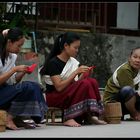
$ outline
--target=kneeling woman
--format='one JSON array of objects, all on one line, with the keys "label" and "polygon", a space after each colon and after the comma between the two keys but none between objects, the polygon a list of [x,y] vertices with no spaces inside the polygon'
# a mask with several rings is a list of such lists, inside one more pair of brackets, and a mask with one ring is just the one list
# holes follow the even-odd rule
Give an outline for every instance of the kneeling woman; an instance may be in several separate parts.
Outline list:
[{"label": "kneeling woman", "polygon": [[100,115],[104,112],[103,103],[102,105],[101,99],[98,88],[98,84],[96,80],[91,78],[89,78],[78,80],[78,75],[88,71],[90,67],[84,66],[80,66],[79,68],[79,63],[75,58],[77,54],[80,44],[80,38],[74,33],[68,32],[58,36],[58,37],[50,54],[40,72],[43,76],[45,79],[47,92],[46,90],[46,100],[48,104],[48,106],[53,107],[58,107],[64,109],[64,125],[71,126],[81,126],[81,125],[83,121],[87,123],[87,119],[89,124],[90,123],[101,124],[106,124],[106,122],[102,120],[99,119]]},{"label": "kneeling woman", "polygon": [[40,87],[39,84],[33,82],[27,81],[19,83],[24,75],[27,73],[27,66],[25,65],[21,65],[15,66],[15,62],[20,49],[23,44],[25,40],[23,33],[19,28],[15,28],[7,30],[6,31],[6,32],[1,33],[0,36],[0,109],[6,110],[8,112],[7,121],[7,127],[14,130],[17,130],[18,128],[14,123],[13,118],[19,116],[23,116],[32,117],[33,120],[37,123],[38,123],[43,119],[44,115],[44,114],[47,110],[46,102],[45,101]]},{"label": "kneeling woman", "polygon": [[121,118],[124,119],[124,115],[129,114],[132,120],[140,121],[140,47],[138,47],[133,49],[132,50],[127,61],[122,64],[114,71],[113,75],[109,78],[105,87],[105,90],[103,98],[105,104],[109,102],[114,102],[114,101],[122,103],[121,104],[123,117]]}]

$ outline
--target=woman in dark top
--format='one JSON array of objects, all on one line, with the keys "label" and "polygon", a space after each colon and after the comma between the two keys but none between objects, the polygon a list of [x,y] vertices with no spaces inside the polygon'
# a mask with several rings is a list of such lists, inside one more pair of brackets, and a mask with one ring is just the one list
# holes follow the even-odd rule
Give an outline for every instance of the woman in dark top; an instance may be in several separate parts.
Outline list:
[{"label": "woman in dark top", "polygon": [[104,111],[103,105],[101,99],[98,88],[98,84],[96,80],[88,77],[84,79],[83,79],[78,76],[83,74],[81,73],[88,72],[89,68],[88,66],[84,66],[84,65],[79,66],[79,63],[75,58],[78,52],[78,50],[80,46],[80,39],[78,35],[74,33],[70,32],[67,32],[57,37],[53,49],[52,49],[50,54],[46,60],[44,65],[40,71],[41,75],[44,75],[44,79],[46,84],[46,100],[48,104],[48,106],[53,107],[58,107],[64,109],[64,125],[69,126],[74,126],[76,127],[81,126],[82,122],[87,123],[93,124],[91,123],[100,124],[106,124],[106,122],[102,120],[99,119],[100,116]]}]

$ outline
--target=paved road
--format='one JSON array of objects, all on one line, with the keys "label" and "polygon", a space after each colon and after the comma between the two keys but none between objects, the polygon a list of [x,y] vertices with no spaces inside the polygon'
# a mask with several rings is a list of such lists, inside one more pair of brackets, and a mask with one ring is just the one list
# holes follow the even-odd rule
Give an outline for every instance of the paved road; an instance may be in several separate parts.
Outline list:
[{"label": "paved road", "polygon": [[88,125],[76,128],[77,127],[70,127],[57,125],[57,126],[48,125],[42,124],[41,127],[37,127],[36,129],[30,130],[26,129],[22,130],[17,130],[15,131],[11,130],[7,130],[4,132],[0,132],[0,138],[139,138],[140,136],[140,122],[128,121],[122,121],[121,124],[116,124],[98,125]]}]

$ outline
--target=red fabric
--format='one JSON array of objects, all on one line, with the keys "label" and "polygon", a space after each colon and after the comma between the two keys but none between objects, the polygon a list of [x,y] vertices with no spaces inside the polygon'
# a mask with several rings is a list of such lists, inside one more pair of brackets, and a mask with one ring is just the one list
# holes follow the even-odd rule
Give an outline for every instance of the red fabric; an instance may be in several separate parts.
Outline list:
[{"label": "red fabric", "polygon": [[28,73],[32,73],[36,67],[38,65],[36,64],[32,64],[32,65],[27,67],[27,71]]},{"label": "red fabric", "polygon": [[93,66],[89,67],[89,68],[88,72],[83,73],[82,77],[81,78],[83,79],[89,77],[91,72],[96,66]]},{"label": "red fabric", "polygon": [[80,80],[71,84],[71,85],[61,92],[54,91],[50,93],[46,93],[46,100],[49,107],[58,107],[64,109],[64,120],[66,120],[80,116],[87,112],[95,113],[98,114],[102,114],[104,110],[103,105],[103,104],[101,101],[101,99],[98,88],[98,84],[96,80],[92,78],[85,78],[87,79]]}]

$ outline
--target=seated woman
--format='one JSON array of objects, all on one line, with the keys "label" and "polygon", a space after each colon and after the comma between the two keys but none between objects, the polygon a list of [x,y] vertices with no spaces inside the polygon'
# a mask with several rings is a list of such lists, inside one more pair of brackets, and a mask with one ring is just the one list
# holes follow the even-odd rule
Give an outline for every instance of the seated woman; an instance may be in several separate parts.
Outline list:
[{"label": "seated woman", "polygon": [[126,114],[130,114],[132,120],[140,120],[140,71],[140,47],[137,48],[133,49],[129,57],[128,61],[124,63],[117,68],[113,74],[108,80],[107,84],[105,88],[105,92],[103,98],[105,104],[109,102],[113,102],[116,101],[121,102],[123,116]]},{"label": "seated woman", "polygon": [[39,123],[43,118],[44,120],[44,114],[47,110],[47,106],[40,87],[38,83],[27,81],[26,81],[19,83],[23,77],[27,73],[27,66],[25,65],[21,65],[15,66],[15,62],[17,57],[17,55],[20,51],[21,47],[23,44],[25,39],[22,31],[18,28],[13,28],[11,29],[6,30],[0,34],[0,109],[6,110],[8,112],[7,119],[7,125],[6,123],[7,128],[14,130],[18,130],[19,129],[15,124],[13,120],[14,120],[15,117],[25,116],[23,117],[30,117],[37,123]]},{"label": "seated woman", "polygon": [[58,107],[62,109],[64,109],[64,125],[68,126],[77,127],[81,126],[84,120],[84,123],[97,124],[106,124],[106,122],[98,118],[103,114],[104,110],[104,109],[99,92],[98,85],[97,81],[95,79],[91,78],[80,79],[80,77],[78,80],[78,75],[82,74],[88,71],[90,67],[84,65],[80,66],[79,67],[79,63],[75,58],[78,52],[80,45],[80,39],[78,35],[74,33],[70,32],[67,32],[57,37],[54,46],[45,62],[44,66],[42,67],[40,72],[43,77],[43,75],[45,76],[46,88],[47,89],[46,94],[46,100],[48,104],[49,107]]}]

